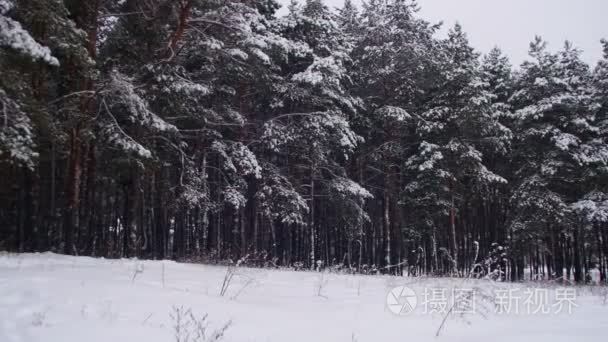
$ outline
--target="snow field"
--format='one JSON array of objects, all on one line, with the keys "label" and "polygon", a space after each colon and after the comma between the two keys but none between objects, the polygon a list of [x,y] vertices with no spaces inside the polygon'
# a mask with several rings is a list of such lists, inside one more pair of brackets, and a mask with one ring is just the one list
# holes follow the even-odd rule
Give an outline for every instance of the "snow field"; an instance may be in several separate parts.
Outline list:
[{"label": "snow field", "polygon": [[[207,313],[211,331],[231,320],[223,341],[303,342],[320,341],[384,341],[515,341],[605,341],[608,324],[608,308],[605,288],[579,287],[577,293],[576,307],[572,314],[530,315],[498,315],[490,310],[484,315],[451,316],[437,339],[435,335],[444,315],[421,312],[421,296],[426,288],[480,287],[484,292],[500,286],[519,287],[525,286],[492,283],[488,281],[465,281],[458,279],[407,278],[382,276],[359,276],[295,271],[239,268],[224,297],[219,295],[227,267],[177,263],[170,261],[110,260],[49,254],[0,254],[0,342],[58,341],[115,342],[124,341],[175,342],[174,323],[169,316],[175,306],[190,309],[197,317]],[[402,284],[415,290],[419,297],[417,310],[406,316],[395,316],[386,308],[386,296],[391,289]]]}]

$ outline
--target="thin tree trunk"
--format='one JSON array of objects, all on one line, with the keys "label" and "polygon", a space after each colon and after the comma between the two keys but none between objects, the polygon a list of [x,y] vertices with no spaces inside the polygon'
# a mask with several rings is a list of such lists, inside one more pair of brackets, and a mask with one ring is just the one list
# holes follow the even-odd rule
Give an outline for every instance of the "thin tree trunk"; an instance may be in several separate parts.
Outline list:
[{"label": "thin tree trunk", "polygon": [[385,232],[385,258],[386,266],[391,266],[391,240],[390,217],[390,212],[389,208],[390,200],[389,191],[387,187],[384,191],[383,208],[383,224]]},{"label": "thin tree trunk", "polygon": [[458,246],[456,234],[455,215],[456,217],[455,208],[455,201],[454,194],[452,189],[451,199],[450,218],[450,228],[452,244],[452,252],[454,273],[459,273],[458,264]]},{"label": "thin tree trunk", "polygon": [[309,219],[310,241],[310,260],[311,264],[310,267],[313,271],[315,267],[316,256],[315,258],[315,199],[314,201],[315,195],[315,184],[314,179],[315,169],[314,162],[311,162],[310,169],[310,212]]},{"label": "thin tree trunk", "polygon": [[64,228],[63,232],[64,248],[64,254],[72,254],[75,252],[74,239],[74,232],[78,224],[78,213],[81,176],[81,162],[82,154],[81,149],[80,132],[78,128],[73,128],[70,134],[70,144],[71,146],[68,167],[68,177],[66,183],[67,203],[64,212]]}]

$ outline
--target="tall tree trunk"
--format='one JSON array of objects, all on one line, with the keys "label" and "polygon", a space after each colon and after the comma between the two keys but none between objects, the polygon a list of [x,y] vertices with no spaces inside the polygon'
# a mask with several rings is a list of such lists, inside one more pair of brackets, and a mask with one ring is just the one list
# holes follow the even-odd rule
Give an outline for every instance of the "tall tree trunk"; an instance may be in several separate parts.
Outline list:
[{"label": "tall tree trunk", "polygon": [[[88,118],[82,119],[78,118],[77,122],[70,131],[70,151],[68,159],[68,171],[67,178],[65,183],[66,187],[67,201],[64,211],[64,253],[69,254],[76,252],[76,247],[73,240],[75,231],[79,226],[80,187],[81,183],[83,154],[82,148],[83,144],[82,137],[83,131],[87,126]],[[98,19],[99,11],[99,0],[93,0],[85,4],[69,2],[68,7],[78,27],[87,33],[87,40],[85,45],[92,60],[96,60],[97,52]],[[93,102],[89,99],[83,99],[79,106],[82,113],[90,114],[94,108]],[[78,90],[93,90],[93,80],[87,77],[82,80]]]},{"label": "tall tree trunk", "polygon": [[384,189],[383,208],[383,224],[385,232],[385,258],[386,266],[391,266],[391,237],[390,206],[390,201],[389,188],[388,186]]},{"label": "tall tree trunk", "polygon": [[315,167],[314,162],[311,161],[310,170],[310,206],[309,219],[310,241],[310,261],[311,263],[310,267],[314,271],[316,258],[315,255],[315,197],[315,181],[314,183]]},{"label": "tall tree trunk", "polygon": [[454,191],[452,186],[451,193],[451,197],[450,220],[450,228],[452,245],[453,268],[455,273],[459,273],[458,254],[458,246],[456,232],[456,226],[455,222],[456,218],[455,197],[453,191]]},{"label": "tall tree trunk", "polygon": [[580,244],[579,242],[580,226],[578,223],[574,229],[573,236],[573,243],[574,261],[573,259],[574,267],[574,278],[577,283],[581,283],[584,282],[584,279],[582,271],[582,261],[580,253]]},{"label": "tall tree trunk", "polygon": [[240,219],[240,226],[239,230],[240,234],[240,253],[241,257],[244,257],[247,253],[247,247],[246,230],[245,207],[241,207],[238,212],[240,213],[238,215]]},{"label": "tall tree trunk", "polygon": [[82,150],[80,138],[80,132],[79,128],[73,128],[70,133],[70,144],[71,148],[68,163],[68,176],[66,184],[67,203],[64,210],[64,228],[63,232],[64,248],[64,254],[74,254],[76,250],[74,243],[74,231],[79,224],[78,217],[80,194],[81,175],[82,171],[81,168]]},{"label": "tall tree trunk", "polygon": [[94,256],[96,252],[96,245],[98,237],[97,232],[95,228],[98,209],[95,202],[96,196],[96,169],[97,165],[96,161],[95,144],[93,141],[89,147],[89,156],[87,182],[87,192],[86,196],[87,206],[86,216],[88,216],[87,227],[87,235],[88,242],[85,249]]},{"label": "tall tree trunk", "polygon": [[140,173],[136,165],[132,169],[130,178],[131,178],[129,186],[126,189],[127,193],[125,195],[125,215],[123,219],[126,234],[125,235],[127,252],[129,257],[137,257],[140,243],[140,228],[137,223],[137,213],[139,212],[141,197],[141,191],[140,182],[141,180]]}]

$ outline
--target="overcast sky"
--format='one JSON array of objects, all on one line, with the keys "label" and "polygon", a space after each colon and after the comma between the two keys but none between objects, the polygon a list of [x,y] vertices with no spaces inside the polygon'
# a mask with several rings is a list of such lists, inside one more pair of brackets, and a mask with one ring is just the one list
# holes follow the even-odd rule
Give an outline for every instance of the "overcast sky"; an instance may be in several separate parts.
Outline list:
[{"label": "overcast sky", "polygon": [[[540,35],[550,43],[549,48],[555,50],[562,48],[564,40],[570,40],[583,51],[583,58],[589,63],[595,64],[602,55],[600,38],[608,38],[608,0],[439,0],[418,0],[421,10],[420,15],[433,23],[443,21],[446,29],[459,22],[468,34],[471,44],[481,52],[486,52],[497,45],[510,56],[513,64],[519,65],[527,56],[529,43],[536,35]],[[324,0],[329,7],[341,7],[344,0]],[[290,0],[278,0],[283,4],[287,4]]]}]

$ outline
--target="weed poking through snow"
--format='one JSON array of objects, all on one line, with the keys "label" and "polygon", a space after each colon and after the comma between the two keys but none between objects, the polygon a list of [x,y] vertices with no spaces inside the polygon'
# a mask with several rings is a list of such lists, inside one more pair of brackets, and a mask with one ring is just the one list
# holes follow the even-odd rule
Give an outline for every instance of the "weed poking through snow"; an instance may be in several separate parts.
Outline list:
[{"label": "weed poking through snow", "polygon": [[191,309],[186,309],[182,306],[173,306],[170,316],[173,322],[173,326],[175,342],[216,342],[222,340],[226,331],[231,326],[231,321],[229,321],[219,328],[209,333],[208,315],[206,314],[200,317],[196,316]]},{"label": "weed poking through snow", "polygon": [[227,267],[226,273],[225,273],[220,291],[220,296],[224,297],[227,293],[230,288],[235,277],[244,279],[243,285],[229,298],[234,301],[244,290],[255,282],[255,278],[251,276],[247,275],[240,271],[240,267],[243,263],[247,261],[249,255],[246,255],[235,263]]},{"label": "weed poking through snow", "polygon": [[325,279],[325,273],[326,272],[322,271],[320,272],[319,273],[319,277],[317,281],[316,291],[316,295],[323,298],[328,299],[328,297],[327,296],[323,294],[323,290],[326,285],[327,285],[328,281],[328,280]]}]

